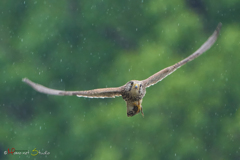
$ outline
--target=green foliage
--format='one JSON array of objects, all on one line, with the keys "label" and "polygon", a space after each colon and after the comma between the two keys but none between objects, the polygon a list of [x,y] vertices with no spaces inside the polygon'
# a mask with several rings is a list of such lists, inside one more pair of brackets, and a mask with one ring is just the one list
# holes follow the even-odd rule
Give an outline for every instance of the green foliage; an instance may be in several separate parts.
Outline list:
[{"label": "green foliage", "polygon": [[[0,35],[0,64],[1,70],[0,97],[0,118],[1,122],[0,143],[0,159],[32,158],[31,152],[35,148],[41,152],[48,151],[50,155],[37,155],[36,159],[153,159],[212,159],[227,160],[240,158],[239,142],[240,134],[240,123],[239,98],[240,94],[239,71],[240,50],[239,33],[239,4],[238,0],[221,1],[217,3],[212,1],[184,1],[142,0],[138,1],[120,0],[89,1],[85,0],[53,1],[17,1],[9,0],[0,2]],[[68,90],[85,90],[99,88],[120,86],[132,79],[142,80],[164,68],[178,62],[192,53],[210,36],[219,22],[224,23],[218,40],[211,49],[195,60],[187,64],[154,86],[147,89],[147,93],[143,100],[144,119],[140,114],[130,118],[126,116],[126,105],[122,98],[108,99],[91,99],[72,97],[60,97],[41,94],[21,82],[22,78],[27,77],[36,82],[52,88]],[[30,155],[3,155],[9,149],[14,148],[18,150],[29,150]]]}]

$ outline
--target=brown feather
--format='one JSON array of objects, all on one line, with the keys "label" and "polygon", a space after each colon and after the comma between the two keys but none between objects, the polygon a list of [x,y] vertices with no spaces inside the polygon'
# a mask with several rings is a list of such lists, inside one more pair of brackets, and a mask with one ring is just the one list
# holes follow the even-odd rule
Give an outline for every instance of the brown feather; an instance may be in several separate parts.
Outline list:
[{"label": "brown feather", "polygon": [[79,97],[97,98],[113,98],[117,96],[121,96],[123,90],[123,86],[114,88],[105,88],[97,89],[82,91],[69,91],[57,90],[45,87],[45,86],[35,83],[26,78],[24,78],[23,81],[24,82],[33,88],[37,91],[43,93],[51,95],[56,95],[63,96],[67,95],[68,96],[76,95]]},{"label": "brown feather", "polygon": [[160,81],[170,74],[172,73],[177,69],[188,62],[196,58],[203,53],[209,49],[215,42],[219,34],[222,25],[223,24],[219,23],[215,31],[214,32],[202,46],[196,51],[193,54],[179,62],[160,71],[156,73],[148,78],[144,80],[143,79],[143,84],[146,88],[151,86],[152,85],[153,85]]}]

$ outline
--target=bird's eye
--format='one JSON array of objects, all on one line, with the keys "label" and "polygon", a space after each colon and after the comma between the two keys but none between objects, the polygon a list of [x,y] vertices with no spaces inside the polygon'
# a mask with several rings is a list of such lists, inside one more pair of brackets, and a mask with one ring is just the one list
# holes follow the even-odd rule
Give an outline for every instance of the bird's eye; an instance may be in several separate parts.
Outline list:
[{"label": "bird's eye", "polygon": [[140,84],[140,87],[142,87],[142,84]]},{"label": "bird's eye", "polygon": [[132,86],[133,84],[133,82],[129,82],[131,83]]}]

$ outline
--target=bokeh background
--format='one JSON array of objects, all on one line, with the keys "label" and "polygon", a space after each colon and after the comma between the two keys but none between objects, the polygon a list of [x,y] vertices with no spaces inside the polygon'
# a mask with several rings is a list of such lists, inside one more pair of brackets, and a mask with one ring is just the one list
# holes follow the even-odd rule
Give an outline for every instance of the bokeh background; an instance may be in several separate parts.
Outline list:
[{"label": "bokeh background", "polygon": [[[1,0],[0,5],[0,71],[1,75],[0,86],[0,159],[8,160],[21,159],[84,159],[88,160],[127,159],[173,159],[180,160],[207,159],[230,160],[240,159],[240,82],[239,70],[240,54],[240,0],[221,0],[217,1],[201,0],[173,0],[169,1],[159,0],[57,0],[53,1],[31,0]],[[99,88],[120,86],[133,79],[142,80],[156,72],[181,60],[195,51],[213,32],[220,21],[223,25],[219,38],[212,48],[198,58],[182,67],[159,83],[147,89],[147,93],[143,101],[144,118],[139,114],[129,119],[126,114],[126,105],[121,97],[113,99],[91,99],[72,97],[51,96],[39,93],[22,82],[22,78],[27,77],[33,81],[55,89],[70,90],[85,90]],[[29,155],[3,155],[9,149],[14,148],[18,150],[29,150]],[[33,148],[41,152],[50,152],[49,156],[43,155],[31,156]]]}]

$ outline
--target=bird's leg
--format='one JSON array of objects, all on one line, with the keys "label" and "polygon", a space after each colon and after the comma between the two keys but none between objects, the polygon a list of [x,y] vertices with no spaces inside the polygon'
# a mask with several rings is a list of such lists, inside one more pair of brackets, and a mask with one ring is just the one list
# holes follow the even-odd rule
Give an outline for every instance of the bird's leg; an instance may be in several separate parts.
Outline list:
[{"label": "bird's leg", "polygon": [[138,104],[142,115],[144,118],[144,115],[141,103],[142,103],[142,99],[138,101]]},{"label": "bird's leg", "polygon": [[142,104],[141,106],[142,100],[137,100],[139,101],[132,102],[131,105],[133,106],[132,110],[128,112],[128,116],[132,115],[130,116],[132,116],[141,112],[142,116],[144,116],[142,109]]},{"label": "bird's leg", "polygon": [[142,104],[142,99],[140,100],[138,100],[135,104],[137,107],[138,108],[136,112],[137,113],[141,112],[141,113],[144,118],[144,113],[143,112],[141,102]]}]

